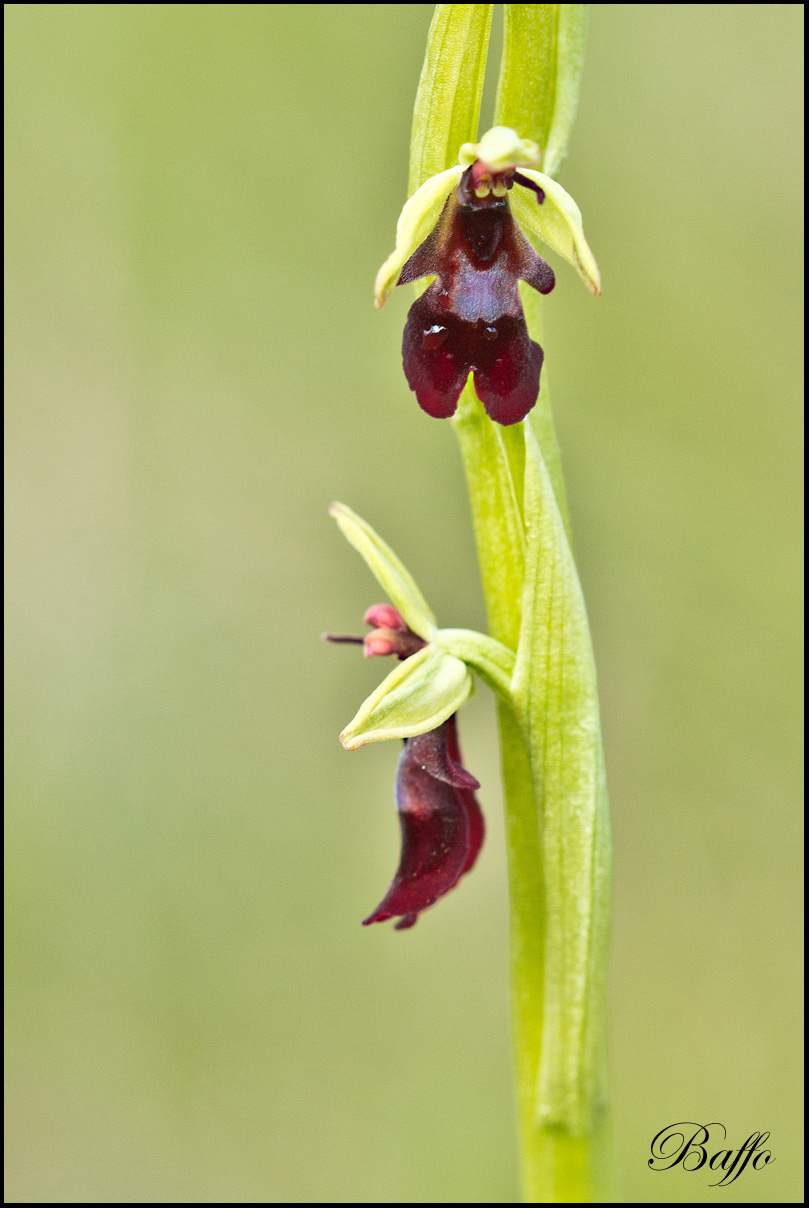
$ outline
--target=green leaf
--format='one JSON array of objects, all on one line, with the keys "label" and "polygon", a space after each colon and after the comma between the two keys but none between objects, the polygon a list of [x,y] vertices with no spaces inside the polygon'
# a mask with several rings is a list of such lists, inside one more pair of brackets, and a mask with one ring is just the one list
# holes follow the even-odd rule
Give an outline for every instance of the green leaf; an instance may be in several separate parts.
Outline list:
[{"label": "green leaf", "polygon": [[506,4],[504,45],[494,122],[515,128],[521,136],[535,140],[543,151],[542,166],[546,175],[555,176],[566,154],[571,130],[575,118],[582,73],[586,19],[586,4]]},{"label": "green leaf", "polygon": [[427,178],[442,172],[456,162],[461,145],[476,138],[486,62],[493,4],[437,4],[429,32],[426,53],[416,97],[412,129],[408,196],[412,195]]},{"label": "green leaf", "polygon": [[405,204],[398,220],[395,249],[385,261],[377,273],[374,288],[375,306],[380,309],[396,284],[402,269],[412,254],[428,236],[436,224],[449,194],[454,186],[459,182],[463,169],[457,165],[431,177],[421,185]]},{"label": "green leaf", "polygon": [[330,507],[329,512],[336,520],[341,531],[348,541],[362,556],[372,573],[411,629],[426,641],[430,641],[436,630],[436,619],[411,575],[395,554],[370,525],[344,504],[335,501]]},{"label": "green leaf", "polygon": [[527,548],[521,631],[513,682],[514,701],[528,750],[539,811],[547,918],[545,949],[546,966],[541,1055],[537,1092],[537,1123],[579,1136],[593,1128],[602,1096],[604,991],[609,900],[609,829],[595,668],[581,588],[554,492],[533,432],[525,425],[525,515]]},{"label": "green leaf", "polygon": [[587,4],[558,4],[557,8],[556,81],[552,119],[543,156],[542,167],[547,175],[555,177],[567,153],[572,128],[577,110],[583,70],[587,13]]},{"label": "green leaf", "polygon": [[464,662],[435,646],[428,645],[400,663],[394,669],[363,704],[354,718],[339,736],[343,745],[348,751],[373,742],[410,737],[434,729],[445,721],[467,700],[473,688],[472,677]]},{"label": "green leaf", "polygon": [[521,173],[538,184],[545,192],[545,201],[540,205],[533,193],[515,186],[511,193],[513,213],[521,225],[536,235],[554,251],[571,264],[594,295],[601,293],[601,281],[597,264],[584,236],[581,212],[573,199],[559,184],[543,173],[524,167]]}]

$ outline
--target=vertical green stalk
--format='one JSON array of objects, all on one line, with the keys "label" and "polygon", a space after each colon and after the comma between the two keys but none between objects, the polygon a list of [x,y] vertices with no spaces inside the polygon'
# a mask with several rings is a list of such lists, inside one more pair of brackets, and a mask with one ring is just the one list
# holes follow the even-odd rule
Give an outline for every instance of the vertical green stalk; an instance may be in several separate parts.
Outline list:
[{"label": "vertical green stalk", "polygon": [[[517,652],[511,695],[498,701],[509,871],[513,1022],[524,1196],[526,1202],[606,1202],[610,1196],[604,1004],[610,865],[609,828],[595,674],[585,610],[570,544],[568,513],[544,369],[541,394],[529,421],[505,429],[489,421],[469,381],[453,420],[464,462],[491,635]],[[540,144],[543,172],[554,174],[565,155],[576,106],[583,54],[585,5],[508,5],[495,121]],[[410,191],[455,162],[461,141],[475,139],[492,6],[451,4],[437,5],[416,104],[411,151]],[[530,333],[538,339],[539,299],[528,289],[523,296]]]}]

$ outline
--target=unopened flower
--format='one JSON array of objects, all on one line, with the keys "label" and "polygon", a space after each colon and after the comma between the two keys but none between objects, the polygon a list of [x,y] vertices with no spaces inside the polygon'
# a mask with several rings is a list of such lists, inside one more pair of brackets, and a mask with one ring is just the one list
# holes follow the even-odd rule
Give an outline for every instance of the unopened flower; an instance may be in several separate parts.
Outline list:
[{"label": "unopened flower", "polygon": [[[405,739],[396,774],[396,801],[399,814],[402,842],[399,866],[386,895],[373,913],[364,920],[364,925],[399,917],[396,930],[412,928],[420,913],[446,894],[473,865],[484,838],[484,820],[474,794],[480,783],[462,766],[454,713],[434,728]],[[369,608],[364,620],[375,628],[364,636],[324,634],[327,641],[363,644],[365,656],[394,655],[402,661],[412,658],[427,644],[409,628],[397,609],[385,603]]]},{"label": "unopened flower", "polygon": [[430,276],[435,278],[409,311],[403,339],[403,361],[406,378],[422,409],[435,418],[451,417],[470,372],[474,375],[475,390],[490,417],[505,426],[521,421],[536,402],[544,352],[528,335],[518,284],[521,279],[544,295],[555,287],[554,273],[529,242],[512,214],[512,203],[518,220],[573,264],[593,293],[600,293],[599,272],[583,234],[579,209],[561,186],[532,167],[539,162],[538,146],[505,127],[494,127],[476,144],[463,144],[459,165],[427,180],[406,204],[399,219],[396,248],[377,274],[375,290],[376,306],[381,306],[394,286]]}]

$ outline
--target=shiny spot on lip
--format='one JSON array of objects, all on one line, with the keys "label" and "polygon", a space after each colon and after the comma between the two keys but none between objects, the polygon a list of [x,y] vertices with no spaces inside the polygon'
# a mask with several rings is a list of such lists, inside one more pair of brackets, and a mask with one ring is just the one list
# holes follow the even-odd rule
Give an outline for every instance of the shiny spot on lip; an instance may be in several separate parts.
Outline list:
[{"label": "shiny spot on lip", "polygon": [[496,326],[490,325],[484,326],[483,337],[488,340],[496,340],[498,336],[498,332]]},{"label": "shiny spot on lip", "polygon": [[434,324],[423,331],[422,338],[422,345],[425,350],[432,351],[439,349],[446,339],[448,334],[448,329],[444,326],[438,324]]}]

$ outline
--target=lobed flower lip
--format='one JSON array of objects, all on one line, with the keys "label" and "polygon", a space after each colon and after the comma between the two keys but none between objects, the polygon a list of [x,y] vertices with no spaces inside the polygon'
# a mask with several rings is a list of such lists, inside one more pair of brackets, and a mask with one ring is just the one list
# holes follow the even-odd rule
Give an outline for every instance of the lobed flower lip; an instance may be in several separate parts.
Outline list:
[{"label": "lobed flower lip", "polygon": [[410,929],[421,912],[431,906],[452,889],[475,862],[484,838],[485,824],[474,791],[479,785],[477,780],[462,767],[455,715],[435,729],[406,740],[397,768],[396,795],[402,838],[400,862],[389,889],[376,909],[363,922],[364,926],[398,917],[395,930]]}]

